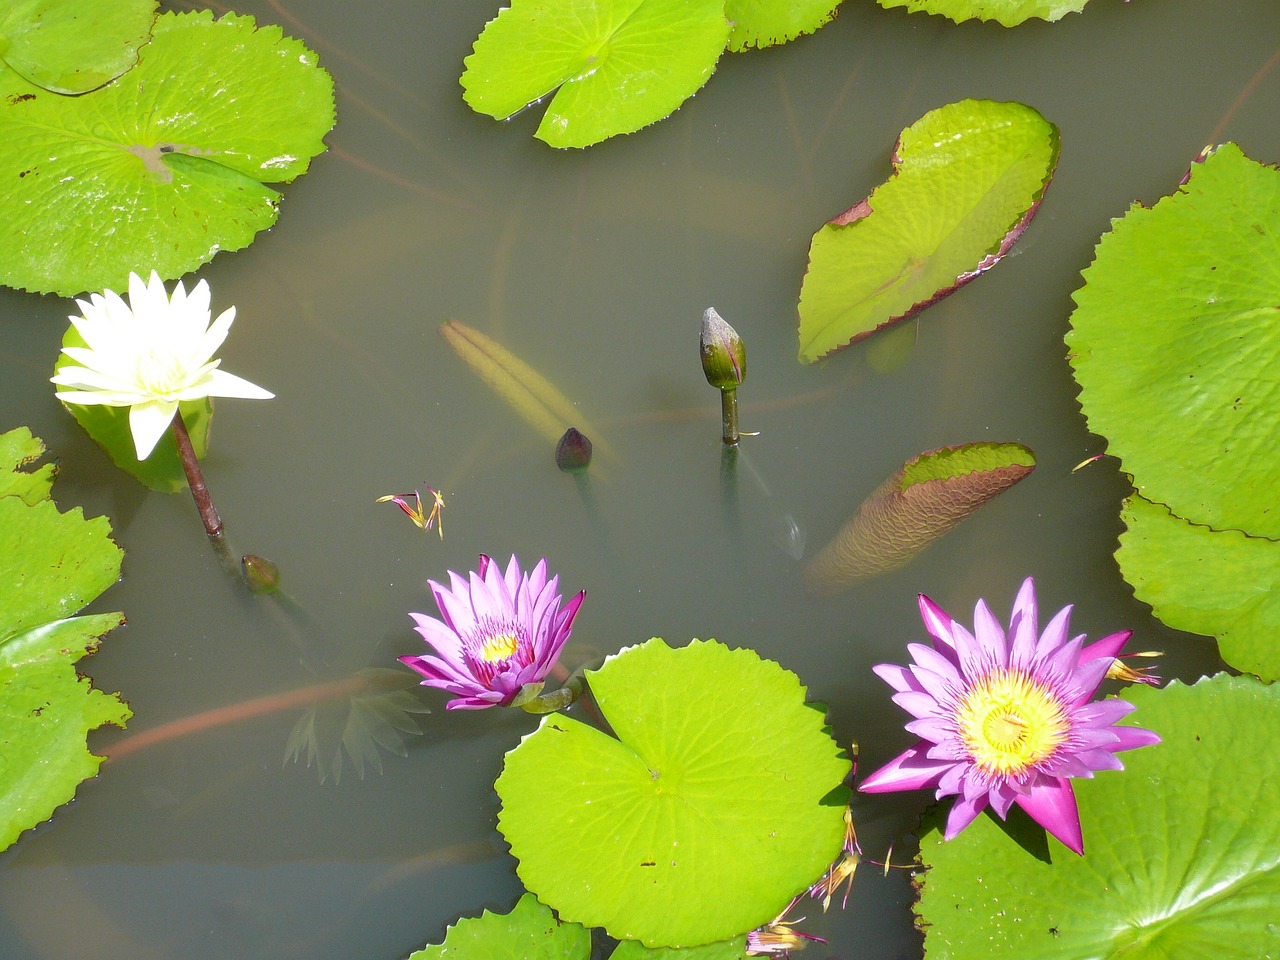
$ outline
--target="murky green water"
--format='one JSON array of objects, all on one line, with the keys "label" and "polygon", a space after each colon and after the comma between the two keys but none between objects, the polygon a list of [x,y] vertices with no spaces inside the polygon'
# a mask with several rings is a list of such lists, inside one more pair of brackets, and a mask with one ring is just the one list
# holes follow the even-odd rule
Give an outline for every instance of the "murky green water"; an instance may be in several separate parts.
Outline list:
[{"label": "murky green water", "polygon": [[[496,5],[448,0],[300,0],[237,5],[313,45],[339,84],[339,123],[312,172],[287,190],[279,225],[244,252],[219,257],[205,269],[217,310],[235,303],[239,317],[223,355],[226,368],[277,392],[277,401],[220,403],[206,475],[237,548],[275,558],[301,613],[248,596],[220,573],[188,497],[149,494],[115,469],[58,405],[47,382],[70,302],[0,292],[0,430],[28,423],[62,461],[57,500],[110,516],[126,555],[123,580],[99,602],[130,619],[85,666],[100,688],[120,691],[136,712],[128,730],[94,734],[98,750],[191,714],[340,678],[421,649],[405,611],[432,610],[424,579],[471,567],[477,554],[549,556],[567,591],[589,591],[573,640],[604,654],[656,634],[675,642],[709,636],[754,649],[797,672],[871,770],[909,742],[888,691],[868,670],[921,636],[914,595],[924,591],[964,620],[978,595],[1006,612],[1022,576],[1035,575],[1046,607],[1076,603],[1075,626],[1093,636],[1132,626],[1136,649],[1164,648],[1163,675],[1191,678],[1216,668],[1210,643],[1162,629],[1120,579],[1112,558],[1125,483],[1108,460],[1073,474],[1070,467],[1104,447],[1080,418],[1061,343],[1079,274],[1110,217],[1169,192],[1204,144],[1234,138],[1255,160],[1280,160],[1280,66],[1253,80],[1280,49],[1280,5],[1270,0],[1100,0],[1056,25],[966,26],[847,0],[836,23],[784,48],[724,59],[709,85],[667,122],[581,152],[556,153],[531,139],[536,114],[503,125],[471,113],[460,101],[461,60]],[[519,888],[495,828],[500,758],[536,720],[508,712],[446,715],[443,697],[423,692],[422,735],[361,780],[347,764],[339,783],[281,759],[301,706],[175,738],[109,762],[73,803],[0,857],[0,956],[10,959],[401,958],[457,917],[511,906]],[[882,180],[897,133],[929,109],[966,97],[1023,100],[1061,127],[1059,171],[1037,218],[1007,262],[892,335],[808,368],[796,362],[795,306],[810,233]],[[813,555],[879,481],[918,451],[973,440],[1020,440],[1038,453],[1037,471],[902,570],[829,599],[807,598],[796,554]],[[610,451],[591,468],[588,496],[553,466],[550,446],[482,385],[436,333],[452,317],[497,337],[573,397]],[[920,956],[907,873],[859,873],[848,909],[806,925],[831,940],[808,955],[872,959]],[[746,441],[734,511],[726,509],[719,476],[718,399],[703,381],[696,350],[698,319],[713,304],[747,339],[750,373],[741,394]],[[905,858],[923,794],[859,800],[857,826],[868,856]],[[378,497],[427,482],[446,492],[445,540],[421,533]]]}]

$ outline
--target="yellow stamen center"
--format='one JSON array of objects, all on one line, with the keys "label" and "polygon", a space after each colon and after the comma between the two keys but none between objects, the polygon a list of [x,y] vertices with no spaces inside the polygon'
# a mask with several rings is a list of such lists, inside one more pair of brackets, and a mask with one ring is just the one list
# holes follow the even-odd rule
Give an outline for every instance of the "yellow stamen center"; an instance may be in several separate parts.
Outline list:
[{"label": "yellow stamen center", "polygon": [[977,765],[987,774],[1001,776],[1020,773],[1051,756],[1068,735],[1069,723],[1062,703],[1049,688],[1022,672],[997,670],[984,677],[971,688],[959,705],[956,715],[960,738]]},{"label": "yellow stamen center", "polygon": [[506,660],[514,654],[518,647],[518,640],[515,634],[507,633],[488,636],[479,650],[481,659],[486,662],[494,662]]}]

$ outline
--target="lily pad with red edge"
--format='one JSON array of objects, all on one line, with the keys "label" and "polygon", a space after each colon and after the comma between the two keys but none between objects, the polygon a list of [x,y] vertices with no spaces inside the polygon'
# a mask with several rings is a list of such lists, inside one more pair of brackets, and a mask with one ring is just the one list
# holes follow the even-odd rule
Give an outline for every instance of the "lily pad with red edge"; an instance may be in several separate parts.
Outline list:
[{"label": "lily pad with red edge", "polygon": [[[0,495],[0,583],[20,585],[20,589],[0,591],[0,765],[0,850],[9,846],[25,830],[50,817],[58,806],[69,801],[82,781],[96,774],[102,758],[89,753],[86,740],[88,732],[108,722],[123,726],[131,711],[118,697],[95,689],[75,671],[74,662],[96,649],[100,637],[124,621],[120,613],[74,616],[119,578],[122,551],[110,540],[110,527],[105,518],[85,519],[79,508],[61,514],[49,498],[28,504],[19,490]],[[0,472],[16,472],[31,451],[28,443],[25,451],[0,459]]]},{"label": "lily pad with red edge", "polygon": [[8,0],[0,11],[0,73],[7,67],[35,85],[59,94],[79,94],[97,88],[127,71],[136,63],[139,48],[149,40],[158,0]]},{"label": "lily pad with red edge", "polygon": [[1270,746],[1280,740],[1280,684],[1265,685],[1251,677],[1219,675],[1187,686],[1175,681],[1163,690],[1136,686],[1122,695],[1137,706],[1131,722],[1158,732],[1163,743],[1123,754],[1124,769],[1073,781],[1085,843],[1085,856],[1077,856],[1051,838],[1039,855],[1021,846],[991,814],[981,816],[951,842],[932,829],[921,839],[921,897],[916,910],[930,960],[1137,960],[1251,960],[1280,954],[1276,907],[1280,900],[1280,816],[1280,770]]},{"label": "lily pad with red edge", "polygon": [[810,561],[805,573],[810,589],[820,594],[841,590],[865,578],[899,568],[983,504],[1028,476],[1035,467],[1035,453],[1020,443],[977,443],[927,452],[906,463],[868,497],[837,535]]},{"label": "lily pad with red edge", "polygon": [[966,99],[932,111],[902,132],[894,152],[894,174],[864,199],[822,227],[813,237],[799,303],[799,357],[809,363],[907,317],[948,295],[995,265],[1011,248],[1035,214],[1054,171],[1059,153],[1058,129],[1028,105]]},{"label": "lily pad with red edge", "polygon": [[502,802],[498,826],[511,846],[522,883],[564,919],[603,928],[613,937],[655,947],[690,947],[739,936],[775,918],[795,896],[818,878],[842,849],[849,761],[827,731],[822,712],[805,702],[805,690],[794,674],[750,651],[698,639],[676,650],[656,638],[611,656],[599,670],[586,672],[592,695],[616,737],[567,716],[551,715],[507,755],[496,788]]},{"label": "lily pad with red edge", "polygon": [[877,0],[885,8],[905,7],[908,11],[940,14],[958,23],[973,19],[997,22],[1009,28],[1031,19],[1055,21],[1069,13],[1080,12],[1089,0]]},{"label": "lily pad with red edge", "polygon": [[722,0],[514,0],[486,25],[474,46],[461,79],[466,103],[478,112],[503,120],[544,98],[551,98],[535,136],[554,147],[584,147],[618,134],[634,132],[667,116],[706,83],[724,49],[730,30]]},{"label": "lily pad with red edge", "polygon": [[271,25],[255,29],[253,18],[228,14],[217,20],[207,12],[161,15],[137,65],[117,81],[70,99],[30,84],[12,71],[0,72],[0,180],[8,185],[0,196],[0,245],[8,252],[0,264],[0,282],[33,291],[68,295],[126,287],[130,271],[146,276],[153,268],[165,279],[179,278],[222,251],[244,247],[278,217],[279,194],[266,184],[289,182],[306,171],[311,160],[326,149],[322,139],[334,123],[333,80],[317,65],[315,54]]},{"label": "lily pad with red edge", "polygon": [[790,0],[781,3],[776,0],[725,0],[724,7],[726,17],[732,22],[733,28],[728,41],[728,49],[735,53],[758,47],[766,47],[784,43],[804,34],[812,33],[833,19],[842,0]]},{"label": "lily pad with red edge", "polygon": [[408,960],[562,960],[588,960],[591,951],[590,932],[578,924],[561,922],[531,894],[525,893],[508,914],[498,914],[485,910],[480,917],[462,919],[450,926],[442,943],[425,947],[410,954]]}]

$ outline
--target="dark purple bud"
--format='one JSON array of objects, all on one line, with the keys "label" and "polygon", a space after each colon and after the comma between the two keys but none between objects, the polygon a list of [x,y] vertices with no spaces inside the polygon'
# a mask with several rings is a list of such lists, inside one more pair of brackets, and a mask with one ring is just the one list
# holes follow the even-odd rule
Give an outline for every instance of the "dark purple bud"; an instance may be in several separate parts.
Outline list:
[{"label": "dark purple bud", "polygon": [[592,442],[575,427],[570,427],[558,441],[555,452],[555,462],[561,471],[573,473],[585,470],[590,463],[592,456]]}]

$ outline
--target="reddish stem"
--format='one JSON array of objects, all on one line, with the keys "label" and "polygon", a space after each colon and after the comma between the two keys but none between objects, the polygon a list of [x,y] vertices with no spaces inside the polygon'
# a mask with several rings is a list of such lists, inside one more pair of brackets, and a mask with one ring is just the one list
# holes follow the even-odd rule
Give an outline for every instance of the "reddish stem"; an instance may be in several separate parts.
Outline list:
[{"label": "reddish stem", "polygon": [[187,428],[179,409],[172,422],[171,429],[188,482],[192,495],[207,533],[212,538],[220,536],[223,530],[223,524],[209,494]]}]

